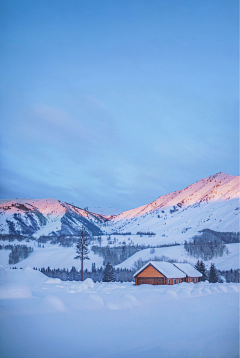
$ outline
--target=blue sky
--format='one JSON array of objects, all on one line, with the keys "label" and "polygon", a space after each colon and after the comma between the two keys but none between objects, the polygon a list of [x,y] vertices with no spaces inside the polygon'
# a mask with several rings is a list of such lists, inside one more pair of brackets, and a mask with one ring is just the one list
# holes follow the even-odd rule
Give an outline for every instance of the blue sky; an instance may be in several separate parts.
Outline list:
[{"label": "blue sky", "polygon": [[125,210],[145,204],[164,194],[183,188],[200,179],[220,171],[238,176],[238,1],[149,0],[143,1],[42,0],[26,1],[3,0],[0,5],[1,75],[0,93],[1,99],[0,113],[2,118],[1,143],[1,198],[19,197],[38,198],[52,197],[69,202],[73,202],[81,207],[90,206],[115,207]]}]

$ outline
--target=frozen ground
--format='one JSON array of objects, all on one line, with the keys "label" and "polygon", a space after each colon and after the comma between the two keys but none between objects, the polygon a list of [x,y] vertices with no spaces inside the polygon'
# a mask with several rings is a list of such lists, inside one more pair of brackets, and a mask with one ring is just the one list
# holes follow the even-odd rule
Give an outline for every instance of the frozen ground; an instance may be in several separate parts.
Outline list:
[{"label": "frozen ground", "polygon": [[238,344],[239,340],[238,331],[239,317],[238,300],[239,296],[237,284],[182,283],[174,286],[155,286],[147,285],[135,286],[131,283],[94,283],[88,278],[83,284],[78,282],[62,282],[58,279],[50,279],[39,272],[28,267],[22,270],[0,270],[0,312],[1,318],[0,335],[1,357],[8,358],[90,358],[94,357],[101,358],[176,358],[214,358],[233,358],[238,357]]}]

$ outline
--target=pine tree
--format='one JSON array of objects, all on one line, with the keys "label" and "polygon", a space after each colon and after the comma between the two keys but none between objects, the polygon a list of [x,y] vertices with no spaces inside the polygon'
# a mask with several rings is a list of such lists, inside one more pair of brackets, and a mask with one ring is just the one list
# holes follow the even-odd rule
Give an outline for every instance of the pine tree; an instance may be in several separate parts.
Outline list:
[{"label": "pine tree", "polygon": [[204,281],[208,279],[208,277],[206,267],[203,261],[198,260],[195,266],[196,269],[201,273],[202,273],[201,281]]},{"label": "pine tree", "polygon": [[209,277],[209,281],[210,283],[214,283],[218,282],[218,276],[217,271],[214,264],[212,262],[210,269]]},{"label": "pine tree", "polygon": [[80,259],[81,261],[81,281],[83,281],[83,262],[86,258],[87,259],[89,260],[88,253],[89,255],[88,244],[88,234],[86,230],[82,227],[81,232],[79,236],[80,236],[77,242],[76,249],[77,257],[76,255],[75,259]]},{"label": "pine tree", "polygon": [[201,265],[200,260],[198,260],[195,266],[196,270],[199,270],[197,271],[202,272],[200,271],[201,269]]},{"label": "pine tree", "polygon": [[103,272],[103,277],[102,281],[105,282],[114,282],[116,281],[115,276],[115,274],[113,266],[108,262]]}]

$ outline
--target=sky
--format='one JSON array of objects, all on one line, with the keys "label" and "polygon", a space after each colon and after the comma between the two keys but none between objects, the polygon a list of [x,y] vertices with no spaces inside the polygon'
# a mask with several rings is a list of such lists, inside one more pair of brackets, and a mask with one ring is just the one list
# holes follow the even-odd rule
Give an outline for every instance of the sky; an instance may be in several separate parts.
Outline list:
[{"label": "sky", "polygon": [[30,198],[56,198],[83,207],[111,207],[126,210],[149,203],[158,197],[183,188],[203,178],[221,171],[233,175],[239,175],[238,84],[238,0],[204,0],[67,0],[2,0],[0,6],[0,87],[1,145],[0,149],[1,177],[1,198],[6,199],[25,197]]}]

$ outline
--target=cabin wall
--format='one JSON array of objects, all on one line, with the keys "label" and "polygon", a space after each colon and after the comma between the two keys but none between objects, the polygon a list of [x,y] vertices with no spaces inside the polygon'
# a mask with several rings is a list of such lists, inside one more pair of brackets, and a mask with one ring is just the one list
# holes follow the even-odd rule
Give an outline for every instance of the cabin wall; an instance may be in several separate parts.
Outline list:
[{"label": "cabin wall", "polygon": [[201,281],[201,278],[199,277],[188,277],[187,275],[186,280],[186,282],[190,282],[197,283]]},{"label": "cabin wall", "polygon": [[138,277],[164,277],[163,275],[152,266],[149,266],[147,267],[141,272],[136,276]]},{"label": "cabin wall", "polygon": [[[151,265],[147,267],[135,277],[135,284],[138,285],[146,283],[147,284],[159,285],[166,284],[166,278],[158,271],[152,266]],[[144,282],[144,279],[146,279],[146,282]]]}]

